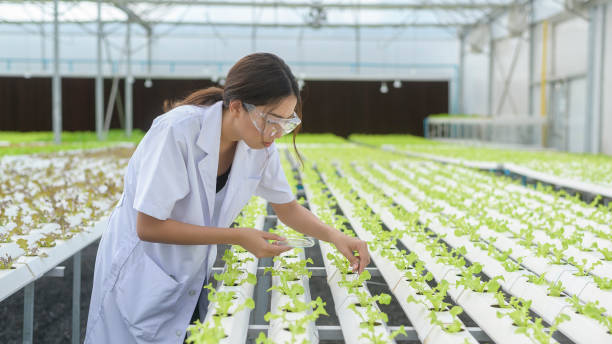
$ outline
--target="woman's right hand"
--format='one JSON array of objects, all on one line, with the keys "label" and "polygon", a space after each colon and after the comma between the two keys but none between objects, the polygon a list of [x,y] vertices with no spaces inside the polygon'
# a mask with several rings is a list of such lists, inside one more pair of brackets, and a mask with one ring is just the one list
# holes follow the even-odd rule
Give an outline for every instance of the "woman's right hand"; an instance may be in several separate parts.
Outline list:
[{"label": "woman's right hand", "polygon": [[269,243],[268,240],[284,241],[285,238],[265,231],[252,228],[236,228],[237,232],[237,244],[250,252],[258,258],[271,257],[276,256],[291,249],[291,247],[275,243]]}]

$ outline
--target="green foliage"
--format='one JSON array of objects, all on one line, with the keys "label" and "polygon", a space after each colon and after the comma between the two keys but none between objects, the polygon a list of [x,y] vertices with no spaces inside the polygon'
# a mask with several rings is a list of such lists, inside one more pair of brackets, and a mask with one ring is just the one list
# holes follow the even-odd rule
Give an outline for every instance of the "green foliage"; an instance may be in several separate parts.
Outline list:
[{"label": "green foliage", "polygon": [[542,285],[546,283],[545,277],[546,273],[546,272],[539,276],[534,274],[526,274],[522,276],[528,277],[527,278],[528,282],[538,285]]},{"label": "green foliage", "polygon": [[221,324],[221,318],[213,317],[213,321],[202,324],[199,319],[198,319],[190,329],[190,335],[186,338],[185,342],[189,344],[217,344],[223,339],[227,336]]},{"label": "green foliage", "polygon": [[554,283],[550,283],[548,289],[548,295],[551,296],[556,297],[560,297],[562,292],[564,291],[564,286],[563,286],[561,281],[558,281]]}]

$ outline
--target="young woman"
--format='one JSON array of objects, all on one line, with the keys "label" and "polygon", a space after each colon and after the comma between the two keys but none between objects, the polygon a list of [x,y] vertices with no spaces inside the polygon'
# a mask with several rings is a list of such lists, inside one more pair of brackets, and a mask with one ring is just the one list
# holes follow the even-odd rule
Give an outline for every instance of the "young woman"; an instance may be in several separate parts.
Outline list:
[{"label": "young woman", "polygon": [[208,283],[216,256],[216,244],[233,244],[242,246],[259,258],[276,256],[290,248],[267,240],[283,241],[282,237],[252,228],[228,228],[252,195],[261,196],[269,202],[280,220],[297,231],[331,243],[349,260],[354,271],[362,272],[369,262],[369,254],[365,242],[345,235],[322,222],[295,200],[279,162],[279,154],[274,144],[275,139],[290,132],[299,125],[301,116],[301,100],[297,82],[289,68],[280,58],[272,54],[259,53],[246,56],[236,63],[228,73],[224,89],[213,87],[197,91],[154,120],[152,126],[138,146],[128,164],[123,195],[110,217],[98,248],[85,343],[182,343],[187,327],[196,311],[202,320],[206,312],[207,295],[202,286]]}]

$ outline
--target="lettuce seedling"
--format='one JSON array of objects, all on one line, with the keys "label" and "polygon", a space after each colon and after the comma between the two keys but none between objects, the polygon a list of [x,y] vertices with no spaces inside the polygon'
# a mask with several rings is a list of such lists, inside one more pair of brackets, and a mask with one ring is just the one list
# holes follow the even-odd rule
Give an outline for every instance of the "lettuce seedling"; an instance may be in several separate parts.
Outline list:
[{"label": "lettuce seedling", "polygon": [[39,247],[52,247],[56,246],[55,240],[59,239],[60,235],[56,233],[48,233],[44,235],[44,237],[36,241],[36,245]]},{"label": "lettuce seedling", "polygon": [[571,320],[567,314],[560,313],[554,320],[553,324],[547,329],[543,326],[541,318],[535,319],[534,323],[531,327],[532,331],[532,336],[535,342],[541,344],[547,344],[555,342],[552,338],[560,323]]},{"label": "lettuce seedling", "polygon": [[430,320],[431,318],[431,323],[440,326],[445,332],[452,333],[456,333],[462,331],[462,324],[458,317],[458,314],[462,313],[463,309],[459,306],[453,306],[449,311],[452,317],[452,323],[444,323],[438,319],[437,314],[434,310],[429,313]]},{"label": "lettuce seedling", "polygon": [[270,339],[266,336],[265,332],[260,332],[257,338],[256,339],[256,344],[276,344],[275,342]]},{"label": "lettuce seedling", "polygon": [[510,305],[506,302],[504,293],[500,291],[497,291],[494,296],[497,302],[497,305],[501,308],[511,308],[511,305]]},{"label": "lettuce seedling", "polygon": [[371,279],[371,275],[369,271],[368,270],[364,270],[358,277],[358,278],[352,280],[348,280],[346,279],[346,275],[342,274],[342,280],[339,281],[338,284],[341,287],[347,288],[349,293],[354,293],[356,289],[362,287],[365,281]]},{"label": "lettuce seedling", "polygon": [[[273,319],[282,319],[283,323],[287,324],[287,327],[292,335],[290,343],[296,343],[298,335],[305,333],[308,324],[314,322],[322,315],[329,316],[325,309],[326,302],[325,304],[319,296],[317,299],[306,303],[301,302],[296,298],[291,301],[296,302],[300,304],[300,307],[290,311],[289,303],[282,307],[283,308],[280,313],[274,313],[268,312],[264,317],[265,321],[269,321]],[[289,321],[286,315],[286,311],[297,312],[306,312],[306,314],[298,319]],[[306,311],[312,309],[311,313]]]},{"label": "lettuce seedling", "polygon": [[5,254],[5,257],[1,257],[0,255],[0,270],[5,269],[11,269],[14,262],[14,258],[7,254]]},{"label": "lettuce seedling", "polygon": [[3,232],[1,233],[0,234],[0,243],[7,243],[11,241],[11,233],[9,232]]},{"label": "lettuce seedling", "polygon": [[515,272],[521,269],[521,264],[524,259],[524,257],[518,257],[515,261],[511,259],[507,259],[502,262],[501,263],[504,268],[507,272]]},{"label": "lettuce seedling", "polygon": [[539,276],[534,274],[525,274],[522,276],[527,277],[528,282],[538,285],[542,285],[542,284],[546,283],[545,277],[546,273],[546,271]]},{"label": "lettuce seedling", "polygon": [[[225,291],[218,292],[213,288],[211,282],[207,285],[203,287],[209,290],[208,299],[211,303],[215,303],[215,314],[220,317],[226,317],[229,315],[229,311],[231,307],[235,302],[234,297],[236,294],[236,292],[232,291],[225,292]],[[240,304],[234,311],[234,314],[246,308],[253,309],[255,305],[253,298],[247,298],[244,303]]]},{"label": "lettuce seedling", "polygon": [[281,293],[290,297],[290,298],[294,298],[298,295],[302,295],[304,292],[304,286],[300,283],[291,283],[286,279],[285,275],[280,275],[280,284],[271,286],[267,291],[275,290]]},{"label": "lettuce seedling", "polygon": [[561,281],[558,281],[554,283],[550,283],[548,289],[548,295],[551,296],[556,297],[560,297],[562,292],[564,291],[564,286],[563,286]]},{"label": "lettuce seedling", "polygon": [[222,281],[223,285],[230,286],[239,286],[245,283],[249,283],[255,285],[257,281],[256,276],[251,273],[247,273],[247,277],[239,280],[239,278],[243,275],[243,271],[235,268],[231,269],[228,268],[226,271],[220,274],[214,274],[213,278],[217,281]]},{"label": "lettuce seedling", "polygon": [[44,252],[39,254],[39,248],[38,246],[34,246],[30,247],[28,241],[25,239],[21,238],[16,241],[16,242],[20,248],[24,251],[26,256],[36,256],[47,257],[48,255]]},{"label": "lettuce seedling", "polygon": [[604,277],[603,278],[595,275],[592,276],[592,277],[594,281],[600,289],[605,290],[612,290],[612,278]]},{"label": "lettuce seedling", "polygon": [[606,248],[597,248],[597,249],[603,256],[605,261],[612,261],[612,250],[610,250]]},{"label": "lettuce seedling", "polygon": [[190,330],[190,335],[186,338],[185,342],[189,344],[217,344],[223,339],[227,336],[221,323],[221,318],[217,317],[213,317],[213,321],[208,321],[203,325],[198,318],[193,325]]},{"label": "lettuce seedling", "polygon": [[503,313],[498,311],[495,315],[499,318],[506,316],[510,317],[513,321],[514,326],[518,327],[517,332],[526,333],[526,331],[530,325],[531,318],[529,315],[529,307],[531,306],[531,302],[523,299],[519,299],[515,297],[512,297],[509,303],[513,309],[512,311]]},{"label": "lettuce seedling", "polygon": [[587,276],[589,275],[588,271],[593,269],[595,267],[602,264],[603,263],[599,260],[595,262],[589,267],[587,267],[587,262],[589,261],[585,258],[582,259],[582,263],[579,263],[574,257],[570,257],[566,260],[571,264],[573,265],[579,270],[573,274],[576,276]]}]

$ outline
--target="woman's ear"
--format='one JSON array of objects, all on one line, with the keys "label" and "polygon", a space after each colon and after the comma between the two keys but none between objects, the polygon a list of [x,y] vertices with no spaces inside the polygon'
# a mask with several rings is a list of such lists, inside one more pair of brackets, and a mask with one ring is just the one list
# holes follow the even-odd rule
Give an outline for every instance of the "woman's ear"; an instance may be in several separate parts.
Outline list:
[{"label": "woman's ear", "polygon": [[239,115],[242,109],[242,103],[240,100],[236,99],[235,99],[231,101],[230,102],[229,107],[231,115]]}]

